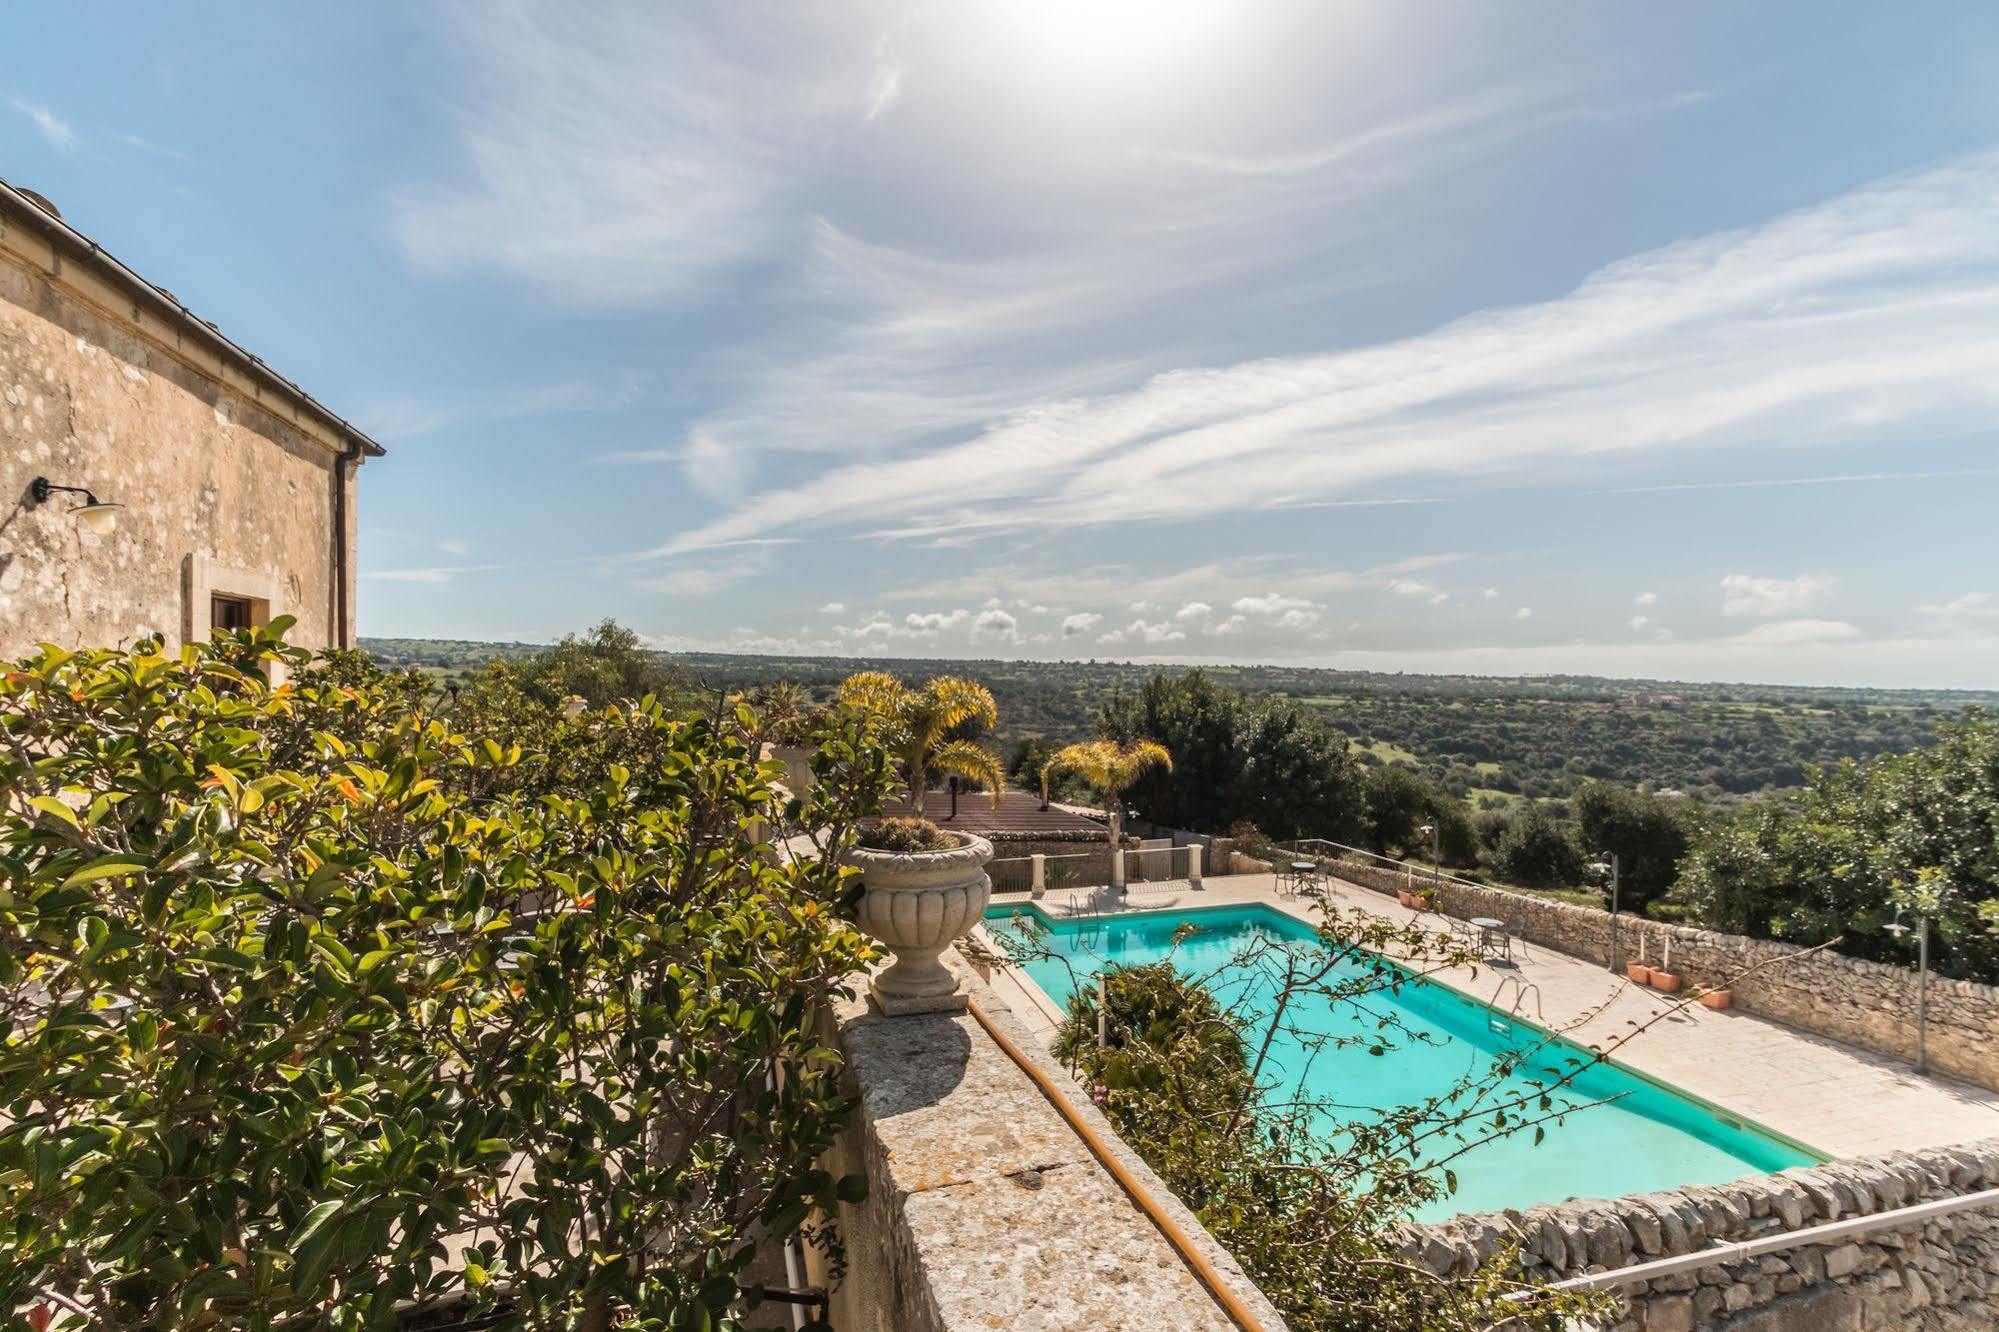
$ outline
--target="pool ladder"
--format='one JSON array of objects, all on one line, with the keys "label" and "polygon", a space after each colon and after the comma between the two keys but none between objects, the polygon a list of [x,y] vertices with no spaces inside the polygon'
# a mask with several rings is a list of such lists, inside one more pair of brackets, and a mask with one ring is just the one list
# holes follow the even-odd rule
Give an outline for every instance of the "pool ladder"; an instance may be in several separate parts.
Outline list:
[{"label": "pool ladder", "polygon": [[1510,975],[1503,978],[1489,1005],[1496,1010],[1509,985],[1516,987],[1513,1004],[1506,1009],[1508,1016],[1519,1016],[1526,999],[1530,993],[1534,996],[1536,1018],[1545,1026],[1546,1020],[1542,1005],[1541,990],[1537,983],[1526,982],[1519,975]]}]

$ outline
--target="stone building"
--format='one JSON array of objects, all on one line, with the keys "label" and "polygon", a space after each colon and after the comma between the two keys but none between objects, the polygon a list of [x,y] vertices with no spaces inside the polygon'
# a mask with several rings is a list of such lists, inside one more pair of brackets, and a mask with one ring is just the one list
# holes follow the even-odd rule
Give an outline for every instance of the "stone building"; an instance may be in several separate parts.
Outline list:
[{"label": "stone building", "polygon": [[67,224],[41,197],[0,181],[0,661],[19,657],[43,639],[67,646],[127,644],[148,633],[161,633],[170,645],[285,614],[297,618],[289,641],[312,649],[353,644],[356,471],[363,460],[383,453],[377,443]]}]

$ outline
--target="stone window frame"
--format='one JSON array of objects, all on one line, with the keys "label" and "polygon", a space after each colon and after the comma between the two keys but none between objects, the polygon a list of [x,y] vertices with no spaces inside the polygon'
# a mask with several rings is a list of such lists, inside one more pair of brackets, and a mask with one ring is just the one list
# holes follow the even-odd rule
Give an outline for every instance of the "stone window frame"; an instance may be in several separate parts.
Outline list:
[{"label": "stone window frame", "polygon": [[[182,642],[206,643],[213,631],[213,599],[219,596],[249,603],[251,623],[262,626],[285,612],[278,579],[272,572],[231,567],[198,552],[189,554],[184,564]],[[272,684],[283,683],[282,667],[272,670]]]}]

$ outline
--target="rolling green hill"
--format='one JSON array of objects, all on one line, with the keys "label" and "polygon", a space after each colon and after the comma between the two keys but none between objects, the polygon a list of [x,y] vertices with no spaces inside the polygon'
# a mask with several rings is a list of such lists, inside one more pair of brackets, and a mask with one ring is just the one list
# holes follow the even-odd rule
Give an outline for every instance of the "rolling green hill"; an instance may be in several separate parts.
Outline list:
[{"label": "rolling green hill", "polygon": [[[1935,723],[1970,706],[1999,706],[1999,692],[1848,689],[1621,680],[1582,676],[1506,677],[1408,675],[1283,666],[1204,667],[1223,685],[1292,698],[1353,738],[1370,762],[1407,762],[1476,805],[1563,797],[1589,777],[1679,791],[1711,802],[1800,785],[1805,766],[1913,748],[1930,741]],[[881,658],[801,658],[707,654],[661,654],[710,688],[739,689],[777,680],[795,681],[823,697],[856,669],[883,669],[916,679],[949,672],[978,678],[995,692],[1003,722],[994,742],[1004,749],[1032,737],[1064,742],[1091,734],[1099,707],[1118,690],[1134,690],[1155,672],[1191,669],[1101,661],[1050,662]],[[527,655],[539,645],[414,639],[364,639],[361,645],[386,663],[419,667],[450,680],[501,656]]]}]

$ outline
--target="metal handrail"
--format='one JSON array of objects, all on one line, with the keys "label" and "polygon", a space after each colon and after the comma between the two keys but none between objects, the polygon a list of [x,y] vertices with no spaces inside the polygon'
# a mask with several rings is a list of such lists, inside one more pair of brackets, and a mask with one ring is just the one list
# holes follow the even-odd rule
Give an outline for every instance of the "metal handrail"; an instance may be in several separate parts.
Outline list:
[{"label": "metal handrail", "polygon": [[1508,1016],[1517,1016],[1530,990],[1536,999],[1536,1017],[1542,1024],[1546,1023],[1540,987],[1537,983],[1526,982],[1520,975],[1509,975],[1504,977],[1497,988],[1489,1006],[1497,1009],[1501,996],[1509,983],[1517,986],[1515,1002],[1507,1010]]},{"label": "metal handrail", "polygon": [[1591,1273],[1551,1284],[1534,1291],[1515,1292],[1506,1298],[1527,1303],[1546,1292],[1588,1292],[1642,1284],[1663,1278],[1805,1246],[1827,1244],[1887,1230],[1904,1229],[1956,1212],[1999,1205],[1999,1187],[1898,1208],[1885,1212],[1833,1221],[1796,1231],[1779,1233],[1744,1241],[1726,1243],[1691,1254],[1665,1258],[1600,1273]]}]

